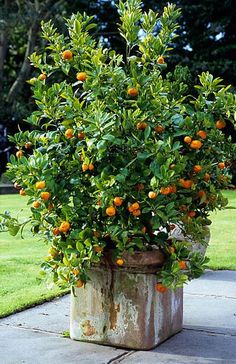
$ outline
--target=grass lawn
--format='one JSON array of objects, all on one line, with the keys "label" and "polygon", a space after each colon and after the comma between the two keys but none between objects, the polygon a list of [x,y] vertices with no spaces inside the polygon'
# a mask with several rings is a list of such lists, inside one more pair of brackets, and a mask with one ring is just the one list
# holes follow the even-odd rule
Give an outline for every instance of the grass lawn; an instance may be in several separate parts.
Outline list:
[{"label": "grass lawn", "polygon": [[[47,246],[36,237],[32,237],[29,230],[25,229],[24,240],[19,237],[13,237],[5,233],[0,233],[0,278],[1,282],[0,291],[0,318],[14,312],[50,299],[63,292],[56,288],[48,290],[44,283],[38,280],[40,269],[40,264],[43,258],[47,253]],[[225,210],[216,213],[212,213],[211,238],[210,244],[207,251],[207,255],[210,259],[209,267],[213,269],[236,269],[236,210]],[[0,198],[0,213],[6,210],[15,211],[23,210],[19,215],[23,218],[27,216],[26,198],[15,195],[2,195]],[[229,206],[236,206],[236,191],[225,191],[224,194],[229,200]]]},{"label": "grass lawn", "polygon": [[[236,210],[232,209],[228,209],[220,211],[211,214],[211,218],[213,222],[210,226],[211,234],[211,238],[209,246],[207,250],[207,255],[210,259],[209,268],[216,270],[217,269],[227,269],[236,270]],[[230,191],[224,191],[224,196],[228,198],[229,202],[228,206],[234,206],[236,209],[236,190],[232,190]]]},{"label": "grass lawn", "polygon": [[[64,292],[56,288],[48,289],[43,281],[39,280],[40,265],[43,259],[47,254],[48,247],[36,237],[32,237],[29,228],[25,228],[24,239],[21,239],[20,236],[13,237],[6,233],[0,233],[0,279],[1,283],[0,288],[0,318],[13,312],[18,311],[53,298]],[[22,209],[19,216],[24,220],[27,216],[28,209],[26,206],[26,198],[15,195],[0,195],[0,213],[7,210],[17,212]]]}]

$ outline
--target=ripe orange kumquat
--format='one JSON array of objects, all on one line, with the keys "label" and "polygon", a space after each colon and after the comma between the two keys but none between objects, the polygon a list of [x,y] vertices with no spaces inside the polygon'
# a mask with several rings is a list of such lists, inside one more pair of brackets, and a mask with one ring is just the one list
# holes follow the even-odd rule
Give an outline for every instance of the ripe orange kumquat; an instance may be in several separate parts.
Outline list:
[{"label": "ripe orange kumquat", "polygon": [[138,95],[138,89],[134,87],[132,87],[128,89],[127,92],[128,96],[135,97],[139,96]]},{"label": "ripe orange kumquat", "polygon": [[115,197],[113,201],[115,206],[121,206],[123,202],[123,200],[119,197]]},{"label": "ripe orange kumquat", "polygon": [[70,227],[71,227],[69,222],[68,221],[64,221],[60,224],[59,229],[59,231],[63,233],[67,233],[70,229]]},{"label": "ripe orange kumquat", "polygon": [[179,268],[182,270],[188,269],[187,268],[187,266],[185,261],[179,261],[178,264],[179,264]]},{"label": "ripe orange kumquat", "polygon": [[217,129],[221,129],[225,128],[226,124],[224,120],[217,120],[215,124],[215,125]]},{"label": "ripe orange kumquat", "polygon": [[25,196],[26,194],[25,190],[23,188],[21,189],[20,189],[19,193],[21,196]]},{"label": "ripe orange kumquat", "polygon": [[155,199],[157,197],[157,193],[153,191],[151,191],[148,193],[148,197],[151,199]]},{"label": "ripe orange kumquat", "polygon": [[46,79],[47,77],[45,73],[43,73],[39,75],[38,79],[41,81],[47,80]]},{"label": "ripe orange kumquat", "polygon": [[46,191],[45,192],[41,192],[40,195],[40,197],[43,199],[41,200],[48,201],[49,200],[51,196],[50,192]]},{"label": "ripe orange kumquat", "polygon": [[210,174],[209,173],[205,173],[204,178],[203,178],[205,182],[209,182],[211,178]]},{"label": "ripe orange kumquat", "polygon": [[84,282],[80,279],[79,279],[76,284],[77,288],[82,288],[84,286]]},{"label": "ripe orange kumquat", "polygon": [[132,212],[133,216],[137,217],[141,215],[141,210],[137,209],[138,210],[135,210]]},{"label": "ripe orange kumquat", "polygon": [[89,165],[88,164],[84,164],[83,162],[82,167],[82,171],[84,172],[88,170],[89,169]]},{"label": "ripe orange kumquat", "polygon": [[155,286],[155,290],[161,293],[162,293],[166,292],[168,288],[161,283],[157,283]]},{"label": "ripe orange kumquat", "polygon": [[69,139],[73,138],[73,133],[74,135],[73,129],[68,129],[64,132],[66,133],[64,134],[67,139]]},{"label": "ripe orange kumquat", "polygon": [[69,50],[65,50],[62,54],[62,58],[65,60],[71,60],[73,57],[73,53]]},{"label": "ripe orange kumquat", "polygon": [[77,80],[82,82],[86,81],[87,77],[87,76],[86,72],[78,72],[76,76]]},{"label": "ripe orange kumquat", "polygon": [[55,235],[56,236],[60,234],[60,229],[57,227],[55,227],[55,229],[54,227],[52,231],[53,235]]},{"label": "ripe orange kumquat", "polygon": [[202,130],[199,130],[197,133],[198,136],[202,139],[206,139],[207,137],[207,135],[206,131]]},{"label": "ripe orange kumquat", "polygon": [[115,207],[111,206],[110,205],[107,209],[106,207],[106,215],[107,215],[111,217],[116,215],[116,211]]},{"label": "ripe orange kumquat", "polygon": [[161,57],[158,57],[157,62],[159,64],[165,64],[165,60],[163,56],[159,56]]},{"label": "ripe orange kumquat", "polygon": [[193,171],[196,173],[200,173],[202,170],[202,169],[201,165],[196,165],[193,167]]},{"label": "ripe orange kumquat", "polygon": [[186,136],[184,139],[184,142],[188,144],[190,144],[192,142],[192,138],[190,136]]},{"label": "ripe orange kumquat", "polygon": [[145,122],[139,122],[136,126],[137,129],[140,130],[145,130],[147,128],[148,124]]},{"label": "ripe orange kumquat", "polygon": [[24,153],[22,150],[20,150],[16,152],[16,156],[19,160],[19,158],[23,157]]},{"label": "ripe orange kumquat", "polygon": [[119,266],[125,265],[124,264],[124,260],[120,258],[116,260],[116,264]]},{"label": "ripe orange kumquat", "polygon": [[192,218],[196,216],[196,212],[194,211],[189,211],[188,214],[188,216]]},{"label": "ripe orange kumquat", "polygon": [[161,133],[166,129],[160,124],[157,124],[159,125],[156,125],[154,129],[156,131],[154,132]]},{"label": "ripe orange kumquat", "polygon": [[35,186],[37,190],[40,190],[45,188],[46,186],[46,185],[45,181],[39,181],[35,183]]},{"label": "ripe orange kumquat", "polygon": [[219,164],[218,162],[218,168],[220,169],[224,169],[225,167],[225,163],[224,162],[220,162]]},{"label": "ripe orange kumquat", "polygon": [[199,140],[192,140],[192,142],[190,144],[190,148],[193,149],[197,150],[201,148],[202,146],[202,142]]},{"label": "ripe orange kumquat", "polygon": [[36,209],[40,207],[41,205],[40,201],[35,201],[32,203],[32,207]]}]

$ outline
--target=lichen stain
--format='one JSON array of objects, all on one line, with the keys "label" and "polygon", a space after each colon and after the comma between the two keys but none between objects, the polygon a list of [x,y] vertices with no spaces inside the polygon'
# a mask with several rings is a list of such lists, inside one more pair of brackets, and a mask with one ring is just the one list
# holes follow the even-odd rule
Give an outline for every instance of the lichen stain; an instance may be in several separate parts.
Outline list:
[{"label": "lichen stain", "polygon": [[91,336],[95,334],[96,332],[96,331],[95,327],[92,326],[90,322],[90,320],[85,320],[87,321],[83,321],[85,322],[81,324],[81,326],[83,330],[83,334],[86,336]]},{"label": "lichen stain", "polygon": [[116,328],[117,324],[117,313],[120,312],[120,304],[115,304],[113,301],[110,306],[110,329],[112,329],[112,330]]}]

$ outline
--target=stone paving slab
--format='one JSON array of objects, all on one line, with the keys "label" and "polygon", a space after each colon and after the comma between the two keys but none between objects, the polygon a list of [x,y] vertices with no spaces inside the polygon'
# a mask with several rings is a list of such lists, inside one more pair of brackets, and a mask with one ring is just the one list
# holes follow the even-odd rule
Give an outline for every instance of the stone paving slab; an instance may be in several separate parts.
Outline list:
[{"label": "stone paving slab", "polygon": [[126,352],[115,348],[92,344],[78,342],[52,334],[19,328],[6,327],[0,326],[0,363],[3,364],[82,364],[107,364],[109,361],[114,360]]},{"label": "stone paving slab", "polygon": [[61,297],[53,300],[53,301],[45,303],[7,317],[0,320],[0,328],[2,324],[3,325],[39,330],[47,332],[62,334],[65,331],[69,331],[70,302],[70,294]]},{"label": "stone paving slab", "polygon": [[182,332],[174,336],[155,349],[149,352],[140,351],[128,356],[119,362],[118,360],[114,363],[131,364],[164,364],[168,363],[179,364],[191,364],[195,363],[202,364],[236,364],[236,336],[214,334],[189,330],[183,330]]}]

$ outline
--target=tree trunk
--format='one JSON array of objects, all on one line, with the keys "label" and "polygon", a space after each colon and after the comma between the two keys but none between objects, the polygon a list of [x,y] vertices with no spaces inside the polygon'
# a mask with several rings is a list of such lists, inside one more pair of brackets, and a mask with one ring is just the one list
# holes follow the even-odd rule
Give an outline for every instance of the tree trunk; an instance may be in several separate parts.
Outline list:
[{"label": "tree trunk", "polygon": [[28,39],[27,46],[23,63],[17,78],[10,89],[9,93],[8,94],[7,101],[10,105],[11,104],[13,103],[15,99],[17,94],[21,91],[24,85],[24,84],[30,73],[30,63],[28,58],[33,52],[35,45],[39,28],[39,21],[38,19],[34,21],[34,22],[30,28],[28,34]]}]

